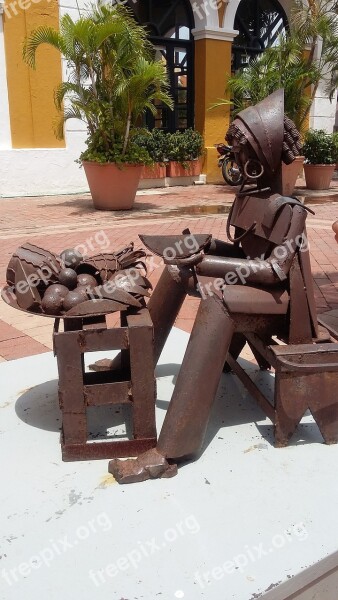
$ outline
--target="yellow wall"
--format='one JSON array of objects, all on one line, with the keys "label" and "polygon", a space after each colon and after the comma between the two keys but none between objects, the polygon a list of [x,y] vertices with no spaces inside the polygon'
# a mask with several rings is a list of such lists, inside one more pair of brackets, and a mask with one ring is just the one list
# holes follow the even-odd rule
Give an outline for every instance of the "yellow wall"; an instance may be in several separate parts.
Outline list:
[{"label": "yellow wall", "polygon": [[231,41],[208,39],[203,39],[195,41],[195,127],[204,135],[205,145],[205,156],[203,170],[207,175],[207,182],[222,182],[222,177],[216,161],[218,156],[216,149],[212,146],[216,143],[224,141],[224,137],[229,125],[230,107],[224,106],[216,109],[208,110],[212,104],[225,97],[226,77],[231,71]]},{"label": "yellow wall", "polygon": [[35,71],[28,67],[22,60],[22,46],[25,35],[40,25],[51,26],[57,29],[59,22],[58,0],[43,0],[34,4],[29,0],[19,0],[19,5],[16,0],[7,0],[4,18],[4,33],[5,45],[12,144],[14,148],[64,147],[65,143],[54,138],[53,122],[57,116],[53,98],[53,91],[61,79],[61,60],[58,52],[45,46],[39,49],[37,55],[37,67]]}]

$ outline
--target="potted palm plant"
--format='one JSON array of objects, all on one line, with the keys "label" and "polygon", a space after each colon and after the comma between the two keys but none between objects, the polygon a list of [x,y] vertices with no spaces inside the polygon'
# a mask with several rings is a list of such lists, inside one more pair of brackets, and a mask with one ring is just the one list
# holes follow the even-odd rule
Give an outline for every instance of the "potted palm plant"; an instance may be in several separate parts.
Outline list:
[{"label": "potted palm plant", "polygon": [[153,60],[153,53],[144,28],[136,23],[128,9],[120,5],[112,6],[91,4],[76,22],[67,14],[61,18],[59,30],[43,26],[36,29],[26,39],[23,51],[24,60],[35,69],[36,51],[44,43],[57,49],[67,61],[68,80],[60,84],[55,92],[55,103],[60,112],[60,119],[55,129],[57,137],[63,138],[65,121],[75,118],[85,122],[88,130],[87,147],[80,156],[80,161],[84,167],[95,208],[113,210],[132,208],[143,165],[151,162],[148,152],[134,141],[133,132],[147,110],[156,113],[155,102],[173,106],[168,91],[166,69],[162,62]]},{"label": "potted palm plant", "polygon": [[323,130],[313,130],[311,129],[306,132],[303,148],[303,152],[305,159],[304,169],[306,185],[309,189],[318,190],[328,189],[335,169],[335,164],[338,157],[337,146],[335,142],[333,134],[329,134]]}]

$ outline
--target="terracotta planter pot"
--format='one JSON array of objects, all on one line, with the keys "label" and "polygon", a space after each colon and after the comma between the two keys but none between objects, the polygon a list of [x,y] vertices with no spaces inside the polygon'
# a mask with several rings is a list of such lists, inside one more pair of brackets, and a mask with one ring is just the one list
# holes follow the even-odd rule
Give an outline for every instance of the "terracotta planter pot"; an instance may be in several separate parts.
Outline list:
[{"label": "terracotta planter pot", "polygon": [[144,165],[142,169],[141,175],[141,179],[157,179],[166,177],[166,167],[164,164],[160,163],[155,163],[154,165],[150,165],[148,166]]},{"label": "terracotta planter pot", "polygon": [[335,164],[330,165],[322,164],[315,165],[309,164],[304,164],[304,171],[305,175],[306,185],[308,189],[317,190],[324,190],[329,188],[330,184],[335,168]]},{"label": "terracotta planter pot", "polygon": [[170,161],[167,165],[167,177],[177,177],[198,176],[201,172],[201,164],[199,159],[195,160],[186,162],[187,168],[185,168],[178,162],[174,161]]},{"label": "terracotta planter pot", "polygon": [[291,196],[293,193],[297,179],[298,178],[303,167],[304,160],[304,156],[297,156],[291,164],[287,165],[282,162],[282,191],[284,196]]},{"label": "terracotta planter pot", "polygon": [[132,208],[139,182],[143,165],[132,165],[128,164],[124,165],[120,168],[114,163],[101,164],[94,162],[85,162],[82,163],[84,168],[95,208],[101,210],[127,210]]}]

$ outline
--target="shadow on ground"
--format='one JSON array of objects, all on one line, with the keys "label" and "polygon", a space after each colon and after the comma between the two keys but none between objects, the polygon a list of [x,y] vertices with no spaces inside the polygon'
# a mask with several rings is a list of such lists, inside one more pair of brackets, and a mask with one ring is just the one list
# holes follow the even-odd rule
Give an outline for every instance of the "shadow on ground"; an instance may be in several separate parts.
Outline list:
[{"label": "shadow on ground", "polygon": [[[202,451],[203,454],[216,436],[226,441],[227,428],[247,423],[254,423],[257,429],[257,443],[267,443],[274,446],[273,425],[267,420],[265,415],[234,374],[222,374],[216,399],[212,411]],[[23,422],[33,427],[55,432],[61,429],[62,417],[58,402],[58,380],[51,380],[27,390],[17,399],[15,409],[18,416]],[[120,427],[126,422],[127,438],[131,436],[130,416],[125,415],[120,408],[98,407],[90,421],[90,427],[93,431],[93,437],[107,437],[107,430],[112,427]],[[313,443],[323,443],[323,439],[316,424],[307,418],[305,422],[301,423],[288,445],[292,446]],[[273,399],[274,375],[267,371],[254,370],[251,362],[242,360],[242,366],[251,372],[251,376],[270,401]],[[180,365],[172,363],[157,366],[156,377],[172,377],[172,384],[176,383]],[[167,410],[170,401],[157,400],[156,406],[161,410]]]}]

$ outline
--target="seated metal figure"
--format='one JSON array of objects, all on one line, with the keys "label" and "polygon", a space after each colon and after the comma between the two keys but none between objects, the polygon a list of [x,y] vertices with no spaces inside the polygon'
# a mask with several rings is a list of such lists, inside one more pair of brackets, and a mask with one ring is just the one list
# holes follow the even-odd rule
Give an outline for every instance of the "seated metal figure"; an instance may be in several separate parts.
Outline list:
[{"label": "seated metal figure", "polygon": [[[255,106],[243,110],[234,120],[226,136],[245,175],[245,184],[258,182],[251,190],[244,184],[235,199],[228,220],[228,243],[205,236],[199,239],[199,250],[190,255],[189,251],[177,253],[175,258],[164,259],[167,264],[148,304],[154,325],[156,363],[186,295],[199,295],[201,300],[186,352],[156,447],[137,458],[124,461],[115,459],[110,462],[109,469],[120,483],[130,483],[156,477],[170,477],[177,472],[177,462],[196,457],[201,450],[213,402],[228,353],[237,358],[246,341],[245,334],[253,331],[264,340],[276,335],[287,343],[310,343],[317,335],[317,324],[308,251],[306,247],[305,225],[307,210],[297,199],[282,197],[281,192],[281,162],[291,163],[300,152],[299,134],[293,123],[284,116],[284,93],[280,90]],[[174,246],[184,248],[184,239],[175,236],[157,237],[140,236],[145,245],[157,254],[168,256],[164,249]],[[234,227],[235,235],[231,237],[230,226]],[[283,437],[283,431],[274,433]]]}]

